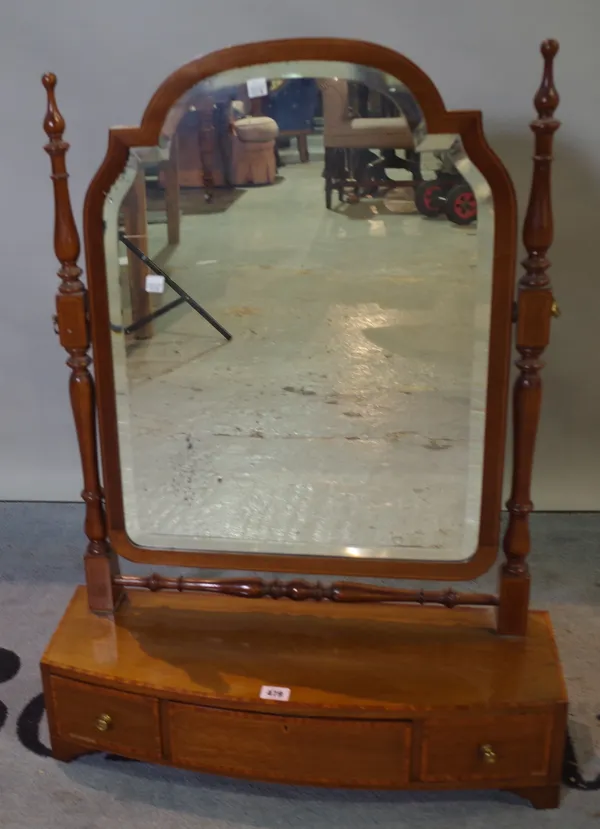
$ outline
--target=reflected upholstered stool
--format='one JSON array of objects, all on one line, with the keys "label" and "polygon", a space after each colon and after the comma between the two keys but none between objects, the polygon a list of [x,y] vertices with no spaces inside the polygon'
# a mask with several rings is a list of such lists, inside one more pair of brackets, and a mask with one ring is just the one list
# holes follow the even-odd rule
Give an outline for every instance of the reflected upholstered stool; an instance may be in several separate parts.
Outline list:
[{"label": "reflected upholstered stool", "polygon": [[277,123],[271,118],[260,116],[249,116],[235,121],[232,125],[233,135],[232,139],[231,182],[234,186],[257,185],[272,184],[276,179],[275,140],[279,131]]}]

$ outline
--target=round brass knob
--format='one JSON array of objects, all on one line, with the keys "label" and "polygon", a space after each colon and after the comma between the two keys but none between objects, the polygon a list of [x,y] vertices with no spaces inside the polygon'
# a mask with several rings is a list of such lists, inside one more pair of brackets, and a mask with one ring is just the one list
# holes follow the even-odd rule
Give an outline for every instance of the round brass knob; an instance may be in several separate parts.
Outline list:
[{"label": "round brass knob", "polygon": [[562,312],[561,311],[560,307],[556,301],[555,299],[552,303],[551,308],[551,313],[552,317],[556,318],[560,317]]},{"label": "round brass knob", "polygon": [[481,753],[483,757],[485,763],[490,764],[496,763],[497,757],[495,752],[490,744],[485,744],[481,746]]},{"label": "round brass knob", "polygon": [[106,732],[111,726],[112,722],[112,718],[107,714],[102,714],[96,721],[95,725],[97,730],[102,732]]}]

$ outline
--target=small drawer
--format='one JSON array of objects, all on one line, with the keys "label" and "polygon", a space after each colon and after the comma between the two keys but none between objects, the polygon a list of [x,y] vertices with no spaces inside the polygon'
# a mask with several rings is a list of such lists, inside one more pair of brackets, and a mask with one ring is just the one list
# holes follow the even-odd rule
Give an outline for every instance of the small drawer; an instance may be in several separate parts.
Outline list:
[{"label": "small drawer", "polygon": [[50,682],[54,719],[58,735],[66,740],[86,745],[92,749],[122,752],[128,756],[151,760],[161,759],[161,746],[158,701],[148,697],[104,688],[52,675]]},{"label": "small drawer", "polygon": [[177,703],[165,703],[171,762],[177,765],[230,776],[303,784],[340,786],[391,787],[401,786],[408,781],[411,732],[411,723],[400,722],[291,717],[227,711]]},{"label": "small drawer", "polygon": [[423,724],[421,758],[419,779],[424,782],[506,780],[521,778],[542,778],[548,775],[553,720],[551,713],[545,711],[495,716],[454,718],[450,720],[434,719],[428,720]]}]

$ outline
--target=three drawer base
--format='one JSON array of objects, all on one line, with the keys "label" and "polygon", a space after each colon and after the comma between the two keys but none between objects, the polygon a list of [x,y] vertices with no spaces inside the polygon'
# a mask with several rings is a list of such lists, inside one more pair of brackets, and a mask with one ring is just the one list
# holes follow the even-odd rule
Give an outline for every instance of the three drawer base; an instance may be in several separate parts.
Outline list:
[{"label": "three drawer base", "polygon": [[99,618],[89,613],[84,588],[79,588],[41,662],[53,754],[64,761],[90,751],[106,751],[137,759],[229,776],[284,783],[341,787],[400,789],[502,789],[520,794],[540,809],[558,806],[566,724],[567,697],[547,615],[532,612],[526,640],[503,639],[491,631],[486,611],[377,607],[330,607],[315,614],[288,604],[260,601],[249,614],[246,603],[221,597],[170,596],[132,593],[116,619]]}]

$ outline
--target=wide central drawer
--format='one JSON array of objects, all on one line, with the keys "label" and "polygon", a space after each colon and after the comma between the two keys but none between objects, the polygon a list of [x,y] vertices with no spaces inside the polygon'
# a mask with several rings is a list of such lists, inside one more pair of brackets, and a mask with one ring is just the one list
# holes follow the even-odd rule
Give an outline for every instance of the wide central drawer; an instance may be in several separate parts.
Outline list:
[{"label": "wide central drawer", "polygon": [[169,760],[175,764],[232,776],[330,786],[396,787],[405,784],[409,777],[411,723],[399,721],[367,721],[324,718],[308,718],[235,712],[177,703],[166,702],[163,711],[167,731]]}]

